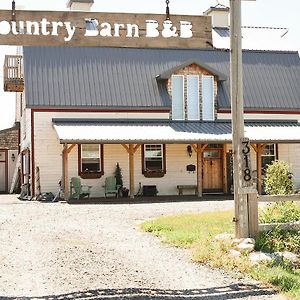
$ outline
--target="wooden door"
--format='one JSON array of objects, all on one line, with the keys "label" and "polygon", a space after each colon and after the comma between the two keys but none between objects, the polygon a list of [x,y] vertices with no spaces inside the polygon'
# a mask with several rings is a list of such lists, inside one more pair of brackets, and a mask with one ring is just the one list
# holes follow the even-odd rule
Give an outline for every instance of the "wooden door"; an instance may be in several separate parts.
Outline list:
[{"label": "wooden door", "polygon": [[223,174],[222,161],[222,150],[209,150],[209,149],[203,152],[203,191],[206,192],[221,192],[223,191],[222,172]]},{"label": "wooden door", "polygon": [[7,167],[7,150],[0,150],[0,193],[1,193],[7,192],[8,186],[7,188],[8,183],[7,172],[8,172]]}]

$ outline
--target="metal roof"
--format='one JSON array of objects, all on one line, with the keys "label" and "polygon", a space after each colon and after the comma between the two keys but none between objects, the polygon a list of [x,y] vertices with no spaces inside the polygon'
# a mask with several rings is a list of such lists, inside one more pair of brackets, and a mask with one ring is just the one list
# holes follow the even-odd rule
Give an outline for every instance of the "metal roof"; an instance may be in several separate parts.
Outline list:
[{"label": "metal roof", "polygon": [[[52,121],[58,137],[61,143],[106,143],[110,144],[129,143],[170,143],[231,143],[232,137],[231,122],[225,121],[219,121],[213,122],[205,121],[201,122],[193,121],[186,122],[180,121],[158,120],[149,120],[145,121],[135,120],[100,120],[96,119],[92,120],[73,119],[53,119]],[[269,122],[252,121],[245,124],[245,136],[249,138],[252,142],[259,143],[275,142],[278,143],[296,143],[300,142],[300,127],[299,123],[294,121],[286,122],[275,121]]]},{"label": "metal roof", "polygon": [[[117,48],[83,47],[24,47],[24,71],[26,100],[28,107],[68,108],[111,109],[123,108],[130,109],[171,109],[171,101],[165,83],[155,78],[166,71],[177,67],[188,61],[198,61],[226,76],[227,80],[219,83],[218,108],[230,108],[229,87],[230,62],[229,51],[225,50],[205,49],[139,49]],[[244,103],[246,109],[275,110],[293,110],[300,109],[300,71],[299,56],[297,52],[243,51],[244,90]]]}]

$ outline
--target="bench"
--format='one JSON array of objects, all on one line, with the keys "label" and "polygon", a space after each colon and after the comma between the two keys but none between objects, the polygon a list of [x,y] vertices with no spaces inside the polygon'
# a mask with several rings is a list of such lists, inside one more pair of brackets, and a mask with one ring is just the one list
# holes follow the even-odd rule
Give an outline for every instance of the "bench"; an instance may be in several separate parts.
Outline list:
[{"label": "bench", "polygon": [[197,195],[197,185],[177,185],[178,193],[178,195],[183,195],[183,190],[194,190],[195,195]]}]

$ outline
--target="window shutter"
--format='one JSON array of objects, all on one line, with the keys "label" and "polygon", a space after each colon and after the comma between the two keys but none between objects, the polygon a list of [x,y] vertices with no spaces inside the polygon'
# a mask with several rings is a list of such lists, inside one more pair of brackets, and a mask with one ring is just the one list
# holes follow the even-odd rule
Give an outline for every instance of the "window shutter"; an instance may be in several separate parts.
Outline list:
[{"label": "window shutter", "polygon": [[214,77],[212,76],[203,76],[202,79],[202,119],[205,120],[214,120]]},{"label": "window shutter", "polygon": [[172,119],[175,120],[184,120],[184,77],[180,75],[173,75],[172,78]]},{"label": "window shutter", "polygon": [[187,116],[188,120],[199,120],[199,77],[197,76],[187,76]]}]

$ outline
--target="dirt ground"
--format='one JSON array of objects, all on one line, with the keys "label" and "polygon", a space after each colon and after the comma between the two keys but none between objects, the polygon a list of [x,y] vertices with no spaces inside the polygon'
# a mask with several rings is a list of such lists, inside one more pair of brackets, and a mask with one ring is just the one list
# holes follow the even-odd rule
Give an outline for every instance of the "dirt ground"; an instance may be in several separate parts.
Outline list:
[{"label": "dirt ground", "polygon": [[42,203],[31,201],[20,201],[13,195],[0,195],[0,299],[135,299],[273,299],[284,299],[270,290],[261,288],[254,281],[234,279],[220,271],[211,269],[191,262],[187,252],[183,250],[165,246],[156,238],[139,230],[138,225],[145,220],[167,214],[228,209],[233,207],[233,201],[224,201],[124,204],[70,205],[66,203]]}]

